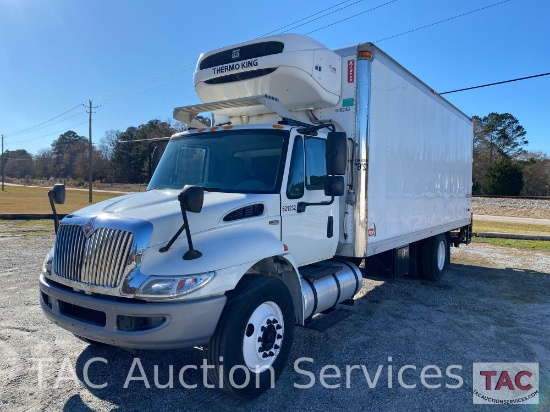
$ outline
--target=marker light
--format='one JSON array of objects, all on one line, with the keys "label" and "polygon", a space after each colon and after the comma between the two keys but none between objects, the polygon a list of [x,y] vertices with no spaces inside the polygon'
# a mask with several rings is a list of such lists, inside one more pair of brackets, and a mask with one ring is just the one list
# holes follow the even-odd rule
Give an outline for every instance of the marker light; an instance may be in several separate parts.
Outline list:
[{"label": "marker light", "polygon": [[369,51],[359,51],[358,54],[358,59],[372,59],[372,53]]}]

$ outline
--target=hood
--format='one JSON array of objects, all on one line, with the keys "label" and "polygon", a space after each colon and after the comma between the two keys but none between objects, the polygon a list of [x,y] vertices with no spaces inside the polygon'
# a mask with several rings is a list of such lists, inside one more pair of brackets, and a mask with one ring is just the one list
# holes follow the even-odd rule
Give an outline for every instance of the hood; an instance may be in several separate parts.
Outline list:
[{"label": "hood", "polygon": [[[127,195],[107,200],[74,212],[71,216],[95,217],[102,219],[136,219],[151,222],[153,226],[153,234],[148,246],[152,246],[169,241],[183,223],[180,205],[177,199],[180,190],[152,190],[145,192]],[[224,216],[235,210],[248,205],[259,203],[264,203],[264,216],[279,215],[279,194],[254,194],[211,192],[205,191],[203,207],[200,213],[187,212],[191,234],[203,232],[221,225],[226,225],[232,223],[223,221]]]}]

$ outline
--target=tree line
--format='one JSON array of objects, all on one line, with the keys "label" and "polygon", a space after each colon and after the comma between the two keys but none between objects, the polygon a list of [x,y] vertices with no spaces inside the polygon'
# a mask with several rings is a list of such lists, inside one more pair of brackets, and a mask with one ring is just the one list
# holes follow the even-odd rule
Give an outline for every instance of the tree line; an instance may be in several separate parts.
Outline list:
[{"label": "tree line", "polygon": [[[543,196],[548,195],[550,180],[550,159],[546,153],[527,151],[526,131],[512,114],[490,113],[484,117],[474,116],[472,119],[474,126],[473,159],[473,194]],[[113,130],[107,131],[99,143],[92,148],[92,179],[107,183],[147,183],[150,177],[148,167],[152,149],[148,140],[169,136],[185,129],[183,124],[157,120],[151,120],[144,125],[128,127],[125,131]],[[88,138],[68,130],[53,141],[50,148],[41,150],[34,156],[22,149],[5,152],[5,174],[9,177],[23,179],[69,180],[78,185],[85,185],[88,179]],[[208,126],[210,119],[198,116],[198,120]]]},{"label": "tree line", "polygon": [[[149,149],[149,142],[144,140],[166,137],[183,130],[183,125],[155,119],[136,127],[128,127],[125,131],[113,130],[108,130],[97,145],[92,146],[92,179],[107,183],[147,183],[149,178],[148,163]],[[88,180],[89,152],[89,141],[87,137],[78,135],[75,131],[68,130],[52,142],[50,148],[41,150],[34,156],[23,149],[5,152],[5,173],[7,177],[23,179],[58,180],[66,180],[73,181],[76,186],[85,186]]]},{"label": "tree line", "polygon": [[550,180],[550,159],[546,153],[529,151],[526,149],[529,142],[526,138],[527,132],[515,117],[508,113],[501,114],[492,112],[483,117],[475,116],[472,119],[474,126],[473,159],[473,194],[519,196],[548,196]]}]

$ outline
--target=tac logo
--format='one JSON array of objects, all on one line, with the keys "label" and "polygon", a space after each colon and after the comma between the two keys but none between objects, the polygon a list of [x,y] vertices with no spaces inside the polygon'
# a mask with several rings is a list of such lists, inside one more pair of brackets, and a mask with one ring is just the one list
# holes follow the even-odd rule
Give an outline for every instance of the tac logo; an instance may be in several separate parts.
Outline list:
[{"label": "tac logo", "polygon": [[473,404],[539,404],[539,363],[473,363]]},{"label": "tac logo", "polygon": [[240,53],[240,49],[236,49],[232,51],[232,58],[234,59],[239,57]]}]

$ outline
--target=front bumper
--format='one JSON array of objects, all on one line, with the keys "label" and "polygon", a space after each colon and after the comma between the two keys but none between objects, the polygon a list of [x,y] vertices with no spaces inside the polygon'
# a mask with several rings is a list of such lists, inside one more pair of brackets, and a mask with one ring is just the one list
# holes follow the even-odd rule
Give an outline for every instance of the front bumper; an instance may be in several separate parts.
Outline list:
[{"label": "front bumper", "polygon": [[[123,302],[85,295],[59,286],[40,275],[41,307],[47,317],[57,325],[77,335],[99,342],[121,347],[144,349],[174,349],[207,344],[215,329],[226,301],[226,296],[222,295],[194,301],[168,303],[154,302]],[[155,318],[164,317],[165,321],[159,326],[144,330],[124,331],[117,327],[118,316],[128,317]],[[71,308],[70,312],[64,308]]]}]

